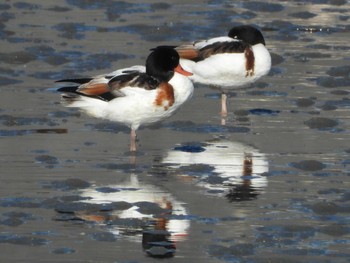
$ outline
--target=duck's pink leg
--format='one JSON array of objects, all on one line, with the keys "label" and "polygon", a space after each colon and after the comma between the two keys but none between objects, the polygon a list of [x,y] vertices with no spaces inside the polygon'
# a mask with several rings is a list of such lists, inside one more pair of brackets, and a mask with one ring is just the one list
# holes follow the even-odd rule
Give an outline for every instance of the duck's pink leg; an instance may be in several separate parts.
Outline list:
[{"label": "duck's pink leg", "polygon": [[136,130],[132,129],[131,128],[130,139],[130,151],[132,152],[136,152]]},{"label": "duck's pink leg", "polygon": [[221,98],[221,116],[226,117],[227,115],[227,97],[226,93],[222,93]]},{"label": "duck's pink leg", "polygon": [[226,125],[227,109],[227,97],[226,93],[222,93],[221,98],[221,118],[222,116],[221,123],[222,125]]}]

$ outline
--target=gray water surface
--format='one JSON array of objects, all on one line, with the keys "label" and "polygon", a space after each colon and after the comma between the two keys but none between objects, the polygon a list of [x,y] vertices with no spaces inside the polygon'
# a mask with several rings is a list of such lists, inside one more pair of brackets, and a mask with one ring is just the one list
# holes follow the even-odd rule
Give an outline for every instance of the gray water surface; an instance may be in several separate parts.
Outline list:
[{"label": "gray water surface", "polygon": [[[349,24],[350,8],[349,1],[318,0],[302,1],[189,1],[176,0],[171,2],[144,1],[88,1],[78,0],[54,1],[7,1],[0,4],[0,160],[1,177],[0,206],[0,262],[157,262],[339,262],[349,262],[350,226],[349,156],[350,65]],[[129,129],[120,125],[92,118],[76,110],[62,107],[58,93],[54,92],[55,79],[92,76],[137,64],[143,64],[150,48],[160,45],[175,45],[193,40],[224,35],[233,25],[254,24],[263,31],[268,49],[274,55],[271,73],[250,87],[229,92],[229,112],[225,126],[221,126],[220,107],[220,91],[196,84],[194,97],[174,116],[162,123],[138,131],[138,153],[134,156],[128,153]]]}]

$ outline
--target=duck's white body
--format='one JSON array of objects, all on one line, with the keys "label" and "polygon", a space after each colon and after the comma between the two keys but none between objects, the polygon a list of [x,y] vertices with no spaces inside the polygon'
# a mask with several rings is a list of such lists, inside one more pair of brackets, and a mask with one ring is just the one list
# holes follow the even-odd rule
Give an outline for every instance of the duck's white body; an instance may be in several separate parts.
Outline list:
[{"label": "duck's white body", "polygon": [[58,81],[73,84],[59,88],[58,91],[63,92],[62,99],[65,106],[70,107],[76,107],[95,117],[105,119],[123,124],[131,128],[131,138],[130,151],[136,151],[136,130],[142,125],[147,125],[164,120],[174,114],[180,107],[184,103],[192,97],[193,89],[192,81],[187,77],[192,74],[183,70],[179,63],[179,55],[174,49],[167,47],[160,47],[155,49],[148,57],[146,61],[146,67],[142,66],[135,66],[128,68],[120,69],[108,74],[98,76],[93,78],[77,79],[69,79]]},{"label": "duck's white body", "polygon": [[[169,193],[153,185],[145,183],[144,181],[140,182],[137,174],[124,174],[118,177],[118,182],[106,186],[110,191],[103,192],[96,186],[83,189],[80,194],[83,203],[100,204],[126,203],[125,207],[121,206],[102,214],[95,211],[81,211],[77,212],[76,216],[82,219],[90,221],[95,221],[108,226],[108,230],[114,234],[119,236],[128,233],[132,227],[127,227],[116,224],[111,224],[114,220],[117,222],[121,219],[139,219],[149,226],[153,226],[155,230],[162,230],[170,234],[171,241],[181,241],[186,237],[190,227],[190,220],[184,218],[189,214],[183,203],[178,200]],[[149,205],[160,209],[154,209],[153,213],[149,211],[144,211],[143,207]],[[136,225],[132,230],[139,230]],[[183,217],[183,218],[176,218],[176,216]],[[163,214],[158,213],[162,210]]]},{"label": "duck's white body", "polygon": [[163,120],[173,115],[180,107],[184,103],[190,99],[193,93],[193,84],[188,78],[180,74],[175,73],[172,79],[168,82],[174,89],[174,103],[169,106],[169,101],[165,100],[163,101],[162,105],[156,105],[155,101],[156,101],[159,91],[158,89],[150,90],[146,90],[141,88],[128,86],[121,89],[123,96],[107,101],[84,96],[80,96],[79,99],[68,105],[68,107],[77,107],[83,110],[90,115],[94,117],[105,119],[126,125],[132,129],[136,130],[142,125],[149,125]]},{"label": "duck's white body", "polygon": [[[267,187],[267,178],[263,175],[270,169],[266,155],[260,152],[253,147],[237,142],[225,140],[212,140],[199,145],[195,151],[188,151],[184,148],[176,147],[168,152],[166,156],[162,159],[162,163],[171,167],[179,171],[178,176],[185,177],[187,182],[189,181],[198,186],[204,189],[208,192],[214,192],[215,195],[224,196],[231,190],[243,186],[247,192],[252,191],[256,193],[262,192]],[[191,172],[191,167],[195,165],[205,165],[210,172],[201,174],[197,176],[190,173],[185,173],[187,166]],[[216,178],[216,180],[210,180],[210,178]]]},{"label": "duck's white body", "polygon": [[[226,53],[216,54],[197,62],[186,59],[180,59],[180,62],[184,69],[193,73],[190,79],[195,82],[207,85],[221,87],[219,88],[230,89],[239,88],[253,83],[263,76],[267,75],[269,73],[271,66],[271,57],[269,52],[263,44],[258,44],[251,47],[254,54],[255,61],[254,62],[254,69],[252,73],[247,72],[246,67],[246,58],[244,53]],[[229,42],[238,41],[228,37],[224,37],[222,38],[217,38],[207,41],[209,43],[218,39],[224,39]]]},{"label": "duck's white body", "polygon": [[251,84],[263,76],[268,74],[271,67],[271,57],[269,52],[265,47],[265,41],[261,32],[254,27],[248,25],[234,27],[229,31],[228,36],[224,36],[207,39],[208,40],[194,42],[189,45],[182,45],[175,48],[180,56],[180,64],[187,70],[194,74],[190,77],[192,81],[203,84],[216,87],[221,88],[222,92],[222,110],[221,112],[223,116],[227,116],[226,96],[225,92],[230,89],[240,88]]}]

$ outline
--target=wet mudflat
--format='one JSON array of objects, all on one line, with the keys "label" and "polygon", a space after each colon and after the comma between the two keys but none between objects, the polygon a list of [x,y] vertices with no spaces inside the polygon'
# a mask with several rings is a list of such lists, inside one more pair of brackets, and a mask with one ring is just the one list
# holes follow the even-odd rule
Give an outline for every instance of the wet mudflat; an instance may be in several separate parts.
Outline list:
[{"label": "wet mudflat", "polygon": [[[8,0],[0,4],[0,164],[1,170],[0,215],[0,262],[154,262],[158,260],[180,262],[348,262],[350,237],[350,204],[349,179],[350,129],[349,112],[350,104],[349,1],[299,1],[198,1],[192,4],[187,1],[158,2],[149,0],[138,3],[131,1],[35,1],[25,2]],[[226,34],[229,28],[239,24],[253,24],[262,28],[268,48],[273,54],[273,66],[269,75],[250,87],[229,92],[229,113],[224,127],[219,113],[220,91],[197,85],[194,96],[175,116],[160,124],[139,130],[139,152],[134,156],[128,153],[129,130],[121,125],[91,118],[75,110],[62,107],[59,102],[59,95],[52,90],[56,79],[95,75],[135,64],[143,64],[150,48],[159,45],[174,45],[188,41]]]}]

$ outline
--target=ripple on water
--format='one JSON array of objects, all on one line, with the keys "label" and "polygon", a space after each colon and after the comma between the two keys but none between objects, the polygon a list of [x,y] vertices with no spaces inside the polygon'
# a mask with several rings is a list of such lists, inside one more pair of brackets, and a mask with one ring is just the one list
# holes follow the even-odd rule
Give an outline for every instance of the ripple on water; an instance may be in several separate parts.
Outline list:
[{"label": "ripple on water", "polygon": [[163,124],[166,128],[177,131],[187,132],[202,133],[246,133],[250,131],[250,129],[246,127],[242,127],[236,126],[234,127],[218,125],[210,124],[204,123],[206,124],[196,124],[190,121],[175,121],[169,123]]},{"label": "ripple on water", "polygon": [[284,9],[283,5],[275,3],[263,2],[251,1],[249,2],[243,2],[243,7],[250,10],[260,12],[279,12],[283,10]]},{"label": "ripple on water", "polygon": [[246,256],[254,255],[255,252],[253,244],[238,244],[230,246],[214,245],[210,245],[208,248],[208,253],[212,256],[228,262],[241,262],[242,258]]}]

